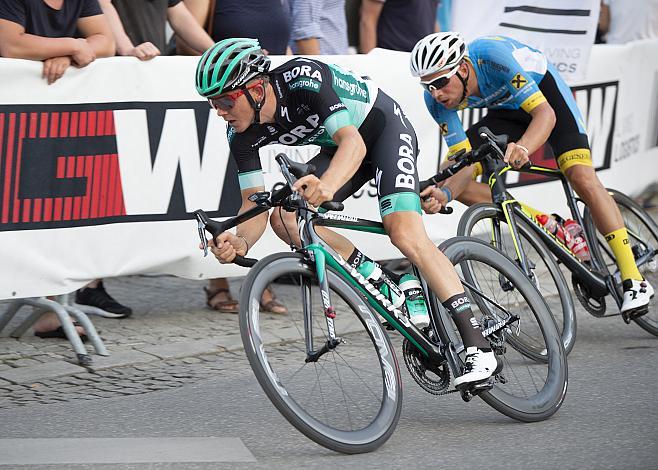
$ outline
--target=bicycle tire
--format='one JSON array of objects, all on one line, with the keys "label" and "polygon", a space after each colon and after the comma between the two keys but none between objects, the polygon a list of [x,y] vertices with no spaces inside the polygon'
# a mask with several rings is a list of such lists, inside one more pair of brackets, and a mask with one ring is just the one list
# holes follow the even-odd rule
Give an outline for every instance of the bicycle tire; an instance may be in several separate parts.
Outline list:
[{"label": "bicycle tire", "polygon": [[[352,311],[358,321],[355,325],[362,328],[361,337],[368,348],[372,346],[377,356],[370,361],[374,369],[379,365],[382,383],[372,385],[373,396],[381,392],[382,400],[379,405],[372,405],[374,418],[366,418],[366,425],[357,429],[340,429],[330,421],[341,411],[335,408],[323,411],[310,410],[321,402],[333,398],[333,394],[323,392],[320,375],[312,388],[305,379],[324,372],[331,376],[335,365],[336,377],[327,378],[328,387],[341,387],[346,383],[360,385],[359,381],[345,375],[360,373],[344,367],[347,343],[338,345],[335,349],[322,356],[317,363],[304,363],[306,354],[304,329],[299,330],[299,339],[284,338],[278,342],[268,343],[263,326],[268,315],[260,313],[259,304],[262,292],[273,280],[281,276],[294,277],[309,282],[316,279],[315,271],[299,253],[278,253],[263,258],[251,269],[242,286],[239,319],[241,335],[247,357],[257,379],[267,396],[278,410],[295,428],[320,445],[338,452],[349,454],[371,452],[387,441],[394,431],[400,415],[402,403],[402,389],[400,371],[393,347],[376,316],[360,292],[345,279],[328,267],[326,271],[333,302],[337,302],[336,295],[348,306],[337,310],[336,333],[340,337],[339,320],[347,320],[346,308]],[[361,411],[361,404],[347,403],[353,397],[341,389],[350,425],[354,414]],[[321,400],[310,400],[306,393],[315,391],[313,387],[320,388]],[[298,382],[308,390],[299,393],[291,388]],[[320,322],[312,329],[314,338],[321,326]],[[319,312],[312,312],[324,319],[324,314],[320,304]],[[360,354],[362,350],[356,341],[355,351]],[[291,309],[288,305],[290,324],[293,321]],[[273,352],[277,347],[287,351]],[[277,354],[284,359],[278,362]],[[365,373],[374,374],[369,368]],[[368,366],[358,362],[364,369]],[[368,396],[368,404],[373,400]]]},{"label": "bicycle tire", "polygon": [[[638,245],[641,251],[647,247],[658,250],[658,226],[647,212],[630,197],[614,189],[606,189],[612,196],[620,210],[625,225],[629,234],[629,239],[632,249]],[[617,269],[615,260],[607,243],[602,235],[596,229],[589,208],[585,207],[583,218],[585,227],[590,240],[597,240],[590,248],[591,256],[595,256],[607,268],[610,273],[614,273]],[[649,303],[649,312],[642,316],[635,318],[634,322],[643,329],[654,336],[658,336],[658,303],[655,298]],[[646,262],[638,267],[641,273],[655,289],[658,284],[658,270],[654,265],[658,261],[658,257],[653,257],[653,269],[649,269],[650,262]],[[621,286],[617,287],[621,293]],[[647,241],[643,238],[652,238]]]},{"label": "bicycle tire", "polygon": [[[566,353],[569,354],[575,345],[577,330],[577,322],[575,308],[568,284],[559,266],[550,252],[526,221],[517,217],[516,221],[520,237],[525,240],[536,253],[548,272],[542,275],[543,269],[536,269],[532,272],[537,276],[533,282],[544,298],[551,297],[557,297],[550,307],[551,312],[558,328]],[[502,223],[506,225],[506,220],[502,210],[494,204],[488,203],[480,203],[472,206],[461,216],[456,234],[463,236],[473,236],[480,222],[494,217]],[[496,240],[497,247],[510,258],[514,260],[518,257],[511,241],[507,243],[503,240]],[[551,296],[546,294],[553,289],[541,289],[548,285],[553,284],[556,294]],[[538,261],[526,248],[525,252],[527,257],[537,265]],[[501,227],[501,232],[508,233],[510,232]],[[561,315],[557,314],[556,310],[561,310]]]},{"label": "bicycle tire", "polygon": [[[568,369],[565,351],[548,307],[535,287],[512,260],[483,241],[467,237],[455,237],[444,242],[439,247],[455,266],[462,270],[465,263],[480,263],[490,268],[493,273],[502,273],[514,286],[516,293],[531,311],[526,313],[521,303],[515,309],[525,326],[534,318],[541,333],[547,350],[545,363],[539,363],[519,353],[519,357],[508,358],[514,351],[503,347],[502,359],[504,366],[502,372],[496,375],[497,381],[492,389],[479,395],[485,402],[504,415],[523,422],[534,422],[544,420],[553,415],[561,406],[565,398],[568,384]],[[524,378],[536,391],[527,392],[525,383],[521,383],[520,373],[523,367],[527,368]],[[443,317],[438,317],[444,331],[449,336],[448,328],[454,329],[454,324],[445,325]],[[518,384],[502,383],[503,373],[519,382]],[[543,386],[535,383],[541,377],[540,368],[546,368]],[[478,294],[467,288],[471,300]],[[503,339],[513,334],[505,332]],[[521,364],[517,370],[515,363]]]}]

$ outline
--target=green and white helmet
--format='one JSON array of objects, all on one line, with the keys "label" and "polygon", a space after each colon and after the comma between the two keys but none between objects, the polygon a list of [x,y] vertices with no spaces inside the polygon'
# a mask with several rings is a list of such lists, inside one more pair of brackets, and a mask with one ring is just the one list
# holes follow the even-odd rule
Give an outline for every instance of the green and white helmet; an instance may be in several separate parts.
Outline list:
[{"label": "green and white helmet", "polygon": [[249,38],[230,38],[218,42],[204,53],[197,64],[195,80],[196,88],[199,94],[204,97],[211,97],[241,88],[254,77],[267,72],[270,66],[270,60],[263,52],[258,40]]}]

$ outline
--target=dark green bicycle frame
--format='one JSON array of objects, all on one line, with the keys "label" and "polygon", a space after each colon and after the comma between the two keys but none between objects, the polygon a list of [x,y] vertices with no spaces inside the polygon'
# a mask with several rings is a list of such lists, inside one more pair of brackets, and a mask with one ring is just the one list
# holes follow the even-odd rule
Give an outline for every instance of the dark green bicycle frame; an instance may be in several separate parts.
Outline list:
[{"label": "dark green bicycle frame", "polygon": [[[314,262],[317,276],[326,310],[330,305],[330,292],[325,273],[327,264],[363,294],[370,305],[396,330],[415,346],[430,362],[438,365],[447,360],[453,372],[459,370],[460,359],[458,355],[464,348],[460,338],[452,334],[444,327],[452,322],[448,313],[438,301],[436,295],[426,295],[431,291],[416,266],[412,266],[414,273],[419,280],[426,297],[429,313],[432,319],[431,326],[439,344],[433,342],[411,322],[403,312],[393,307],[391,303],[380,291],[353,268],[334,250],[323,241],[314,230],[315,225],[387,235],[382,223],[360,218],[330,213],[316,214],[309,211],[300,211],[298,218],[299,227],[303,227],[300,234],[306,251]],[[310,285],[304,281],[302,292],[306,315],[304,321],[307,332],[306,339],[307,352],[310,356],[316,352],[313,343],[313,335],[311,331]],[[461,278],[463,285],[502,311],[505,309],[470,283]],[[326,317],[330,342],[336,340],[333,324],[333,318]]]},{"label": "dark green bicycle frame", "polygon": [[[449,315],[438,302],[436,296],[427,295],[428,310],[432,320],[431,325],[440,343],[435,344],[409,320],[403,312],[395,308],[383,294],[345,261],[341,256],[321,239],[314,230],[314,226],[324,226],[386,235],[383,224],[379,222],[329,213],[315,215],[306,210],[304,214],[299,213],[298,220],[304,228],[301,232],[303,245],[314,263],[324,302],[329,301],[329,288],[325,273],[327,264],[363,294],[373,309],[410,342],[432,363],[440,364],[447,359],[453,371],[459,369],[459,359],[457,355],[461,346],[458,338],[451,338],[446,330],[441,326],[451,321]],[[419,279],[425,293],[430,292],[426,283],[414,265],[414,273]],[[335,339],[333,332],[333,318],[326,317],[330,339]],[[314,351],[312,334],[308,334],[306,340],[309,353]],[[308,308],[309,285],[305,283],[303,291],[304,302]],[[309,318],[304,320],[308,332],[311,327]],[[482,294],[484,298],[496,304],[493,300]],[[478,290],[466,283],[467,287]],[[310,315],[310,308],[305,309]]]}]

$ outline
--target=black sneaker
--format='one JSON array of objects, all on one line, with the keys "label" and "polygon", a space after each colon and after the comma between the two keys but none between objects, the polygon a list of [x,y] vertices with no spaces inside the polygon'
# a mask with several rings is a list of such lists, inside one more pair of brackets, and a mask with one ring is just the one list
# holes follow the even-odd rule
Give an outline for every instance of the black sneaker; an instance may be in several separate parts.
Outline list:
[{"label": "black sneaker", "polygon": [[84,288],[77,290],[75,297],[75,302],[80,305],[94,307],[98,310],[94,313],[107,318],[124,318],[132,315],[132,309],[128,307],[124,306],[119,303],[108,294],[105,289],[101,280],[96,288]]}]

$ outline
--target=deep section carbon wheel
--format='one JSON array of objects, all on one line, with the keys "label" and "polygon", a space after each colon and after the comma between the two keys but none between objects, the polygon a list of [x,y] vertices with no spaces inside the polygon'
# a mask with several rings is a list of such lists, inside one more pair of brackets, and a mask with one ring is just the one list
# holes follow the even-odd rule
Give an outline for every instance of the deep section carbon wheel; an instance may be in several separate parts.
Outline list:
[{"label": "deep section carbon wheel", "polygon": [[[335,333],[341,340],[336,344],[330,344],[322,298],[315,271],[299,253],[279,253],[264,258],[251,269],[242,287],[240,302],[240,328],[247,357],[260,384],[268,397],[286,419],[307,437],[328,448],[343,453],[360,453],[375,450],[391,436],[398,421],[402,402],[400,372],[393,348],[378,319],[362,296],[350,282],[328,268],[326,272],[330,288],[331,301],[336,310]],[[262,291],[269,285],[285,299],[288,315],[276,315],[259,311]],[[311,341],[313,352],[323,351],[315,356],[307,354]]]}]

